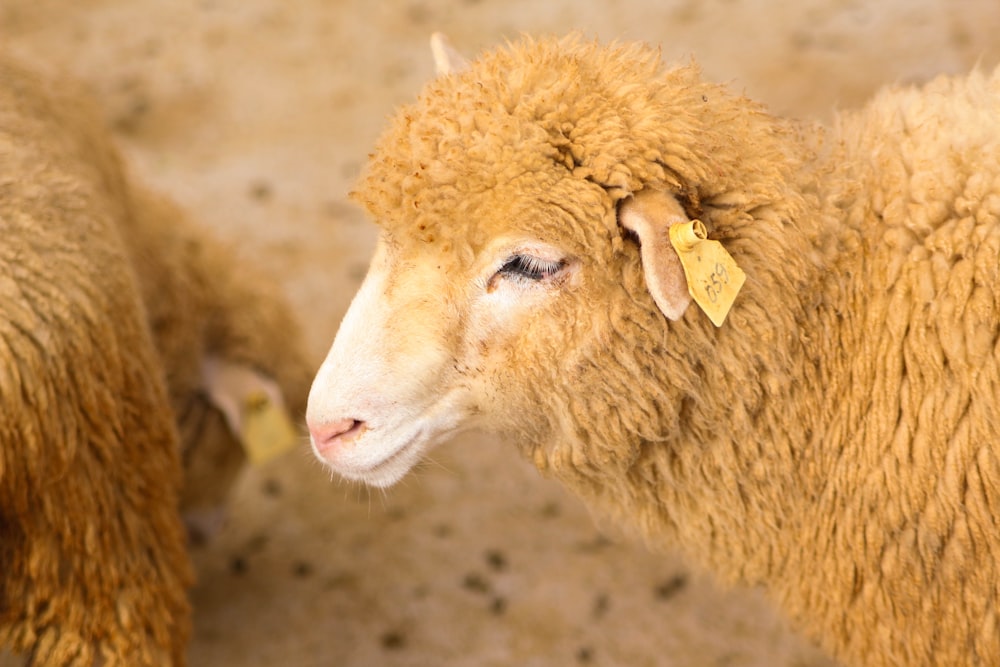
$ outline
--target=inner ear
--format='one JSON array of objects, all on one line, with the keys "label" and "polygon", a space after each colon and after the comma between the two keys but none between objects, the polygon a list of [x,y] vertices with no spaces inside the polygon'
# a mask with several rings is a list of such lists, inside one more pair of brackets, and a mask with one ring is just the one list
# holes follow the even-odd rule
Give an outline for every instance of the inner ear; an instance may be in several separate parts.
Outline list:
[{"label": "inner ear", "polygon": [[674,196],[662,190],[644,190],[621,202],[618,212],[619,225],[638,236],[640,244],[640,254],[646,285],[659,309],[669,320],[677,320],[681,318],[692,301],[683,267],[677,254],[670,241],[669,230],[672,225],[690,222],[683,208]]}]

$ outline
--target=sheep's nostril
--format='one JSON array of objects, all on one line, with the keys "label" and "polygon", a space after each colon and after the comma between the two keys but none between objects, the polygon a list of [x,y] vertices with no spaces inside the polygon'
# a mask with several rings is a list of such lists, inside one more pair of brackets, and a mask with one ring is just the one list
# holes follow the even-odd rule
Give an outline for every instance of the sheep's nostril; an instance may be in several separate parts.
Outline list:
[{"label": "sheep's nostril", "polygon": [[359,436],[365,429],[365,422],[353,419],[345,419],[336,421],[317,424],[308,424],[311,437],[315,446],[320,452],[324,452],[341,444],[347,443]]}]

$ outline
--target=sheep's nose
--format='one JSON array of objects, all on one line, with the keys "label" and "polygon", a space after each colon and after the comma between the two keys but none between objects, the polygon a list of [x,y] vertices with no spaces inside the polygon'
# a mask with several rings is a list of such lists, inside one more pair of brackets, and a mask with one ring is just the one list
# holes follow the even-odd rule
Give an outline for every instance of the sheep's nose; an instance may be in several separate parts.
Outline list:
[{"label": "sheep's nose", "polygon": [[319,452],[323,453],[343,444],[347,443],[359,436],[365,429],[365,422],[353,419],[344,419],[330,422],[314,423],[307,420],[307,423],[313,443]]}]

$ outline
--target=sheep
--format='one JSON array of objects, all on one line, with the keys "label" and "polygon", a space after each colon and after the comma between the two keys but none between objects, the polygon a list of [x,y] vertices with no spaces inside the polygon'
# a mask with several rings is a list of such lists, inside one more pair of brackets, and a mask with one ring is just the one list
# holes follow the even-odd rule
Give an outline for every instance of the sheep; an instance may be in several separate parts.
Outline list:
[{"label": "sheep", "polygon": [[[677,549],[726,584],[761,587],[801,631],[846,665],[1000,665],[1000,451],[995,447],[1000,413],[1000,70],[882,90],[864,109],[843,112],[831,128],[774,117],[763,106],[703,79],[695,63],[670,66],[646,44],[597,44],[573,36],[519,40],[485,54],[467,66],[450,65],[390,121],[352,195],[380,226],[379,240],[370,268],[312,384],[306,416],[315,456],[345,478],[386,488],[400,479],[429,448],[463,429],[484,429],[514,443],[539,469],[575,490],[599,516],[630,528],[656,549]],[[699,227],[707,238],[693,238],[710,278],[723,282],[712,253],[728,256],[746,277],[717,324],[708,318],[696,262],[690,278],[670,237]]]},{"label": "sheep", "polygon": [[24,655],[28,665],[77,666],[183,665],[191,621],[187,591],[192,579],[179,503],[196,511],[221,501],[241,454],[230,453],[237,439],[247,439],[263,413],[304,410],[311,370],[300,349],[296,325],[277,290],[239,265],[232,251],[188,221],[174,204],[132,181],[82,86],[58,77],[42,77],[5,56],[0,58],[0,447],[0,648]]},{"label": "sheep", "polygon": [[[312,368],[305,354],[297,318],[277,286],[263,271],[243,265],[232,249],[189,221],[171,200],[133,186],[137,224],[125,237],[137,277],[156,349],[161,358],[180,435],[184,480],[179,502],[191,536],[197,541],[210,536],[218,523],[229,487],[249,456],[253,463],[263,463],[299,439],[286,419],[304,414]],[[272,420],[268,433],[253,433],[255,415]],[[260,412],[262,398],[271,412]],[[277,437],[272,443],[263,436],[270,433]]]}]

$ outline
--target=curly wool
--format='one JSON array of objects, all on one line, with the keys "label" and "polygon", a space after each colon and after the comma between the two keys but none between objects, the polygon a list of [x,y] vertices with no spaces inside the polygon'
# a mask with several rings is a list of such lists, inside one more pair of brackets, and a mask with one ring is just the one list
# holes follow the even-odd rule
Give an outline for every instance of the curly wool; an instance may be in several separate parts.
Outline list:
[{"label": "curly wool", "polygon": [[[128,181],[119,157],[89,100],[72,82],[41,77],[0,57],[0,532],[0,646],[26,655],[27,664],[60,667],[183,665],[191,621],[186,592],[192,579],[178,504],[181,499],[193,505],[220,501],[234,470],[230,456],[221,470],[217,456],[234,445],[231,437],[190,424],[191,405],[205,403],[200,364],[208,354],[251,366],[276,378],[294,412],[303,410],[309,372],[288,307],[264,278],[251,274],[203,230],[195,227],[169,202]],[[182,486],[181,449],[188,474]],[[237,449],[236,466],[245,458]]]},{"label": "curly wool", "polygon": [[0,138],[3,166],[0,172],[0,311],[0,395],[3,405],[0,466],[0,642],[18,651],[31,650],[31,664],[90,666],[99,658],[107,665],[183,663],[183,644],[189,630],[186,588],[191,578],[177,506],[181,470],[167,393],[128,260],[113,222],[123,216],[127,194],[116,155],[92,123],[92,116],[64,89],[49,85],[7,61],[0,64]]},{"label": "curly wool", "polygon": [[206,358],[214,358],[252,369],[277,382],[290,415],[303,415],[311,371],[295,316],[276,282],[192,220],[169,199],[132,184],[130,217],[122,221],[123,237],[135,273],[155,346],[165,373],[172,406],[179,429],[184,476],[180,505],[183,512],[215,509],[223,505],[233,482],[246,460],[244,448],[207,395],[202,365]]},{"label": "curly wool", "polygon": [[[701,82],[694,66],[663,67],[656,52],[641,46],[600,46],[574,38],[524,41],[482,56],[467,71],[439,78],[387,128],[355,193],[394,244],[435,246],[467,259],[500,234],[517,234],[552,241],[605,273],[564,296],[558,324],[529,321],[525,346],[510,353],[510,374],[523,397],[509,411],[509,433],[540,466],[578,491],[602,512],[627,520],[657,545],[679,546],[724,579],[763,585],[806,632],[848,665],[996,664],[1000,659],[1000,539],[994,517],[1000,513],[1000,461],[993,445],[1000,419],[1000,71],[884,91],[863,111],[843,115],[831,131],[793,126],[721,87]],[[749,278],[725,326],[717,330],[696,312],[666,324],[644,285],[638,249],[616,223],[616,203],[643,189],[666,189],[722,241]]]}]

